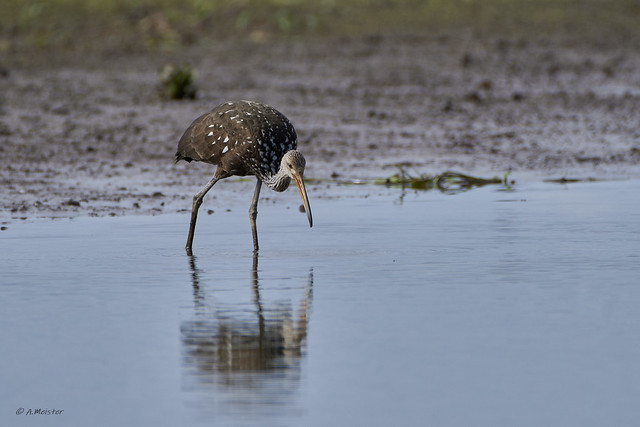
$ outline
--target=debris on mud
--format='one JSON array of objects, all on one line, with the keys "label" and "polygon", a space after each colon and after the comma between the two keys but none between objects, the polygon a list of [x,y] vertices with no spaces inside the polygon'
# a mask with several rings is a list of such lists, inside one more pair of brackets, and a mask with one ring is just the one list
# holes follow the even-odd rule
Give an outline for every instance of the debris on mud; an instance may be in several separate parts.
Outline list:
[{"label": "debris on mud", "polygon": [[595,177],[579,178],[574,178],[562,177],[560,178],[544,179],[543,182],[551,183],[566,184],[570,183],[591,182],[595,182],[600,181],[603,179],[593,178]]},{"label": "debris on mud", "polygon": [[403,168],[399,166],[399,173],[394,174],[387,178],[374,180],[374,184],[421,190],[429,190],[436,189],[443,192],[450,193],[455,193],[468,190],[477,187],[488,185],[502,184],[507,185],[507,174],[504,179],[496,177],[492,178],[485,178],[477,177],[453,171],[447,171],[440,174],[431,176],[427,174],[412,175]]}]

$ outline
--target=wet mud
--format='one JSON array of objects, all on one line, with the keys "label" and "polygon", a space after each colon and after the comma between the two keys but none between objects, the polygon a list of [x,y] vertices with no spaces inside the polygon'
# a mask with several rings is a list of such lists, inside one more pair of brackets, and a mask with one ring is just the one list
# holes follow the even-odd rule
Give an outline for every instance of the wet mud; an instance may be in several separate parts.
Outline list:
[{"label": "wet mud", "polygon": [[[310,198],[350,196],[354,190],[332,184],[343,180],[384,178],[398,172],[398,165],[411,172],[437,174],[450,170],[487,177],[502,176],[509,170],[513,179],[624,178],[640,176],[640,130],[637,117],[640,110],[640,58],[633,47],[604,39],[597,44],[570,39],[480,37],[473,34],[458,33],[420,36],[382,35],[352,38],[250,42],[227,41],[170,52],[10,53],[0,63],[0,218],[5,223],[21,218],[118,215],[133,213],[152,214],[189,210],[192,196],[214,173],[210,166],[172,162],[178,138],[195,117],[225,100],[249,99],[271,104],[288,116],[298,131],[299,147],[308,160],[306,176],[312,178]],[[198,94],[195,100],[167,101],[158,95],[159,70],[168,63],[191,64],[197,73]],[[248,205],[252,184],[244,181],[216,186],[216,197],[241,197]]]}]

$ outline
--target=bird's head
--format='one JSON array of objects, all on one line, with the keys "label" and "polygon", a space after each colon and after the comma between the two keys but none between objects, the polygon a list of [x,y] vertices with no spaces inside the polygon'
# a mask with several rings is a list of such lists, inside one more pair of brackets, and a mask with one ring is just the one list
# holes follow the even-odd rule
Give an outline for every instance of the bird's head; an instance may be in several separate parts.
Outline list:
[{"label": "bird's head", "polygon": [[310,227],[312,227],[312,216],[306,191],[303,178],[306,162],[304,156],[296,150],[291,150],[284,155],[281,161],[281,170],[285,172],[285,174],[295,182],[301,196]]}]

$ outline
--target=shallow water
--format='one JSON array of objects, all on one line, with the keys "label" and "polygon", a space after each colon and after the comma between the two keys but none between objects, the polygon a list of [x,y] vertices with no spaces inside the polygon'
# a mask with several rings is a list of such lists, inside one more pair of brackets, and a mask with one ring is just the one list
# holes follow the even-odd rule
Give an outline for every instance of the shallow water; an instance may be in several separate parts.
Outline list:
[{"label": "shallow water", "polygon": [[[0,425],[197,425],[407,425],[632,426],[638,421],[640,390],[640,203],[636,181],[575,184],[526,184],[509,193],[489,187],[455,195],[391,191],[376,197],[312,201],[314,229],[307,228],[305,216],[280,204],[261,203],[258,223],[262,252],[253,259],[246,206],[200,218],[192,258],[183,251],[188,215],[60,220],[14,224],[0,234],[1,301],[0,322]],[[58,415],[26,415],[37,408],[64,410]]]}]

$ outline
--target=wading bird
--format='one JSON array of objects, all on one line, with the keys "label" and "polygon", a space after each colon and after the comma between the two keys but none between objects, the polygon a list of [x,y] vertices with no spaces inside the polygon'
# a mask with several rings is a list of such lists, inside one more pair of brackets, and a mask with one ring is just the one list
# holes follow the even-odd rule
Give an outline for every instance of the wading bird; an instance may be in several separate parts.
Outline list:
[{"label": "wading bird", "polygon": [[275,191],[281,192],[287,189],[291,180],[295,182],[300,193],[310,226],[312,226],[312,217],[303,178],[306,161],[297,150],[297,137],[294,127],[284,115],[270,106],[249,101],[224,103],[196,119],[186,130],[179,141],[175,161],[200,161],[218,166],[213,177],[193,198],[191,221],[186,246],[187,252],[191,252],[198,210],[206,194],[217,181],[232,176],[255,175],[257,180],[249,212],[255,252],[259,249],[256,224],[258,200],[262,182]]}]

